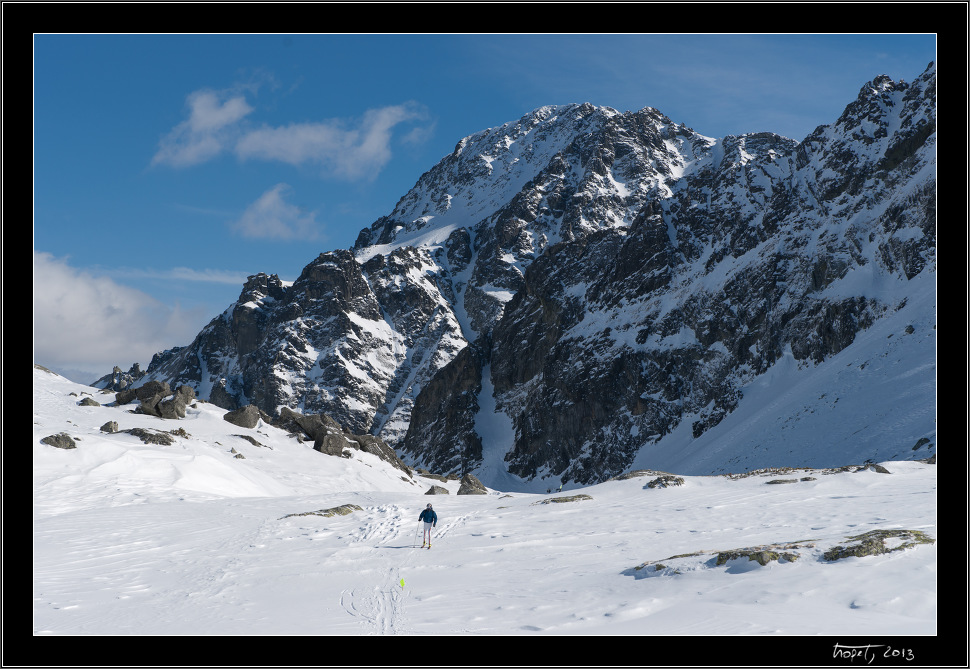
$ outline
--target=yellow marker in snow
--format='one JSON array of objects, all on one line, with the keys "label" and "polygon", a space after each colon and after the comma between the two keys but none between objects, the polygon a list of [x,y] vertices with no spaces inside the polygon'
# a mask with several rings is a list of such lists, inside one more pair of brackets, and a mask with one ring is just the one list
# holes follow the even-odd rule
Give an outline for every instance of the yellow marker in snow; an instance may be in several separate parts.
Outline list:
[{"label": "yellow marker in snow", "polygon": [[402,590],[405,586],[405,583],[403,577],[400,581],[400,585],[402,588]]}]

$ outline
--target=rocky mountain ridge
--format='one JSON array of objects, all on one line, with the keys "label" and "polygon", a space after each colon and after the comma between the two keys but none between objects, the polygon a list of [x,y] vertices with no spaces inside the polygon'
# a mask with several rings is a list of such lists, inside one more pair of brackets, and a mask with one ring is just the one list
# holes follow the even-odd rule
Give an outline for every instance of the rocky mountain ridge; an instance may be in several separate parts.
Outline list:
[{"label": "rocky mountain ridge", "polygon": [[515,121],[465,138],[406,194],[391,213],[362,230],[353,249],[320,253],[291,285],[265,273],[249,277],[237,301],[205,327],[190,345],[156,354],[146,371],[110,374],[93,385],[140,384],[153,379],[191,387],[201,397],[230,410],[251,404],[276,417],[285,409],[329,416],[354,434],[377,434],[411,464],[442,472],[482,472],[496,458],[512,476],[593,483],[618,474],[686,421],[695,439],[715,426],[744,400],[743,388],[787,355],[807,365],[820,363],[851,345],[858,333],[905,305],[905,283],[935,269],[935,65],[910,84],[879,77],[867,83],[835,123],[820,126],[800,143],[768,132],[712,139],[674,122],[652,107],[628,114],[588,104],[543,107]]}]

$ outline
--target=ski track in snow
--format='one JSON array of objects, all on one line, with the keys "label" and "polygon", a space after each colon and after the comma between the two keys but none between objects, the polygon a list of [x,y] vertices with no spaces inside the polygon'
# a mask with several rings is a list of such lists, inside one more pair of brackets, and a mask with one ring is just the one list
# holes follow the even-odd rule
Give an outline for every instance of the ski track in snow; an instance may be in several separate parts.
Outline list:
[{"label": "ski track in snow", "polygon": [[367,509],[368,519],[363,525],[351,531],[346,538],[350,541],[351,547],[338,552],[337,557],[351,560],[363,551],[372,563],[376,559],[382,566],[376,575],[372,569],[362,573],[363,581],[342,589],[340,596],[340,604],[347,613],[358,621],[366,634],[408,634],[405,611],[405,598],[400,585],[400,569],[392,564],[398,555],[391,555],[389,551],[408,550],[412,544],[405,544],[404,509],[398,505],[382,505],[375,508]]},{"label": "ski track in snow", "polygon": [[[347,538],[351,543],[350,547],[338,553],[335,557],[351,560],[365,552],[369,562],[379,561],[382,565],[377,575],[371,570],[360,575],[362,581],[341,590],[340,605],[347,613],[360,623],[363,633],[385,635],[413,633],[406,616],[409,594],[407,583],[401,586],[402,573],[410,569],[416,554],[426,552],[417,542],[423,535],[420,521],[411,519],[411,510],[397,505],[381,505],[368,511],[368,521],[348,534]],[[463,526],[471,514],[465,514],[443,524],[441,528],[432,532],[432,543],[448,536],[450,532]],[[400,560],[402,550],[408,556]]]}]

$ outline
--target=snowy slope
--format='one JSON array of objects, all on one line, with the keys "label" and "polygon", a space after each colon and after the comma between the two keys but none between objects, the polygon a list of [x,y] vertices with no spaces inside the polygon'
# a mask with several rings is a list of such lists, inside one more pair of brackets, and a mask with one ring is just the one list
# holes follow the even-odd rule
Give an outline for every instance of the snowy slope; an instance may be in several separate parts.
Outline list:
[{"label": "snowy slope", "polygon": [[[323,455],[266,424],[248,431],[222,420],[223,410],[200,402],[180,421],[165,421],[109,405],[113,395],[93,392],[99,407],[76,404],[90,388],[35,368],[33,462],[33,629],[35,635],[838,635],[934,635],[937,630],[937,545],[932,543],[882,555],[825,561],[822,553],[868,530],[915,529],[937,539],[936,465],[915,461],[882,463],[890,474],[864,469],[767,472],[743,477],[685,476],[683,486],[649,488],[657,473],[550,494],[492,490],[488,495],[456,496],[457,484],[415,476],[414,484],[378,458],[358,452],[350,459]],[[717,552],[796,541],[798,560],[758,563],[742,558],[717,565]],[[110,419],[130,427],[186,431],[170,446],[147,445],[128,433],[102,434],[98,428]],[[431,500],[439,516],[432,550],[414,548],[418,513]],[[63,431],[75,437],[77,448],[66,451],[40,443],[43,437]],[[343,516],[297,515],[346,504],[361,508]],[[801,658],[810,664],[828,661],[832,645],[826,645]],[[444,485],[451,495],[424,496],[431,484]],[[577,493],[591,498],[561,503],[541,503]],[[234,435],[254,436],[262,448]],[[785,485],[768,484],[775,479],[796,480]]]},{"label": "snowy slope", "polygon": [[923,438],[935,445],[937,403],[936,276],[925,272],[911,281],[899,284],[905,291],[896,296],[903,306],[860,333],[851,346],[819,364],[794,360],[790,350],[770,370],[743,387],[744,400],[720,424],[694,439],[687,419],[660,446],[643,448],[634,462],[635,467],[651,467],[686,473],[728,473],[773,466],[837,467],[844,463],[845,453],[854,453],[859,460],[899,460],[924,458],[935,451],[935,446],[912,448]]}]

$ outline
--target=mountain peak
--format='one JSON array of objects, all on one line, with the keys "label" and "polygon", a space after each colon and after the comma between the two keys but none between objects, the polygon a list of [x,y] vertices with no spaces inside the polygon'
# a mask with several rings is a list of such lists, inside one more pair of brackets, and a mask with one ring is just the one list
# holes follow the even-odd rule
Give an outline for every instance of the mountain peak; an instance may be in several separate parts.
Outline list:
[{"label": "mountain peak", "polygon": [[[934,366],[910,367],[919,345],[932,345],[932,300],[925,297],[935,272],[935,69],[929,68],[911,85],[876,76],[835,122],[820,127],[801,143],[766,131],[715,139],[704,136],[649,107],[626,113],[586,103],[541,106],[513,121],[469,135],[418,180],[389,213],[361,231],[353,248],[320,254],[290,287],[265,273],[249,277],[237,304],[207,326],[192,345],[157,356],[145,377],[194,386],[197,394],[230,409],[253,403],[272,416],[284,408],[329,415],[356,434],[378,434],[410,463],[440,471],[473,472],[487,484],[505,477],[595,482],[636,465],[663,470],[669,464],[697,472],[782,464],[829,466],[828,460],[895,456],[932,432],[932,392],[905,399],[914,410],[895,421],[899,435],[880,433],[877,447],[841,422],[815,425],[827,441],[784,453],[786,421],[773,419],[757,449],[743,443],[730,447],[732,416],[753,416],[749,397],[759,397],[769,415],[778,404],[769,389],[853,371],[852,396],[883,387],[887,355],[923,380]],[[811,408],[786,406],[793,421],[804,412],[835,415],[853,403],[849,396],[823,401],[829,391],[820,387]]]}]

